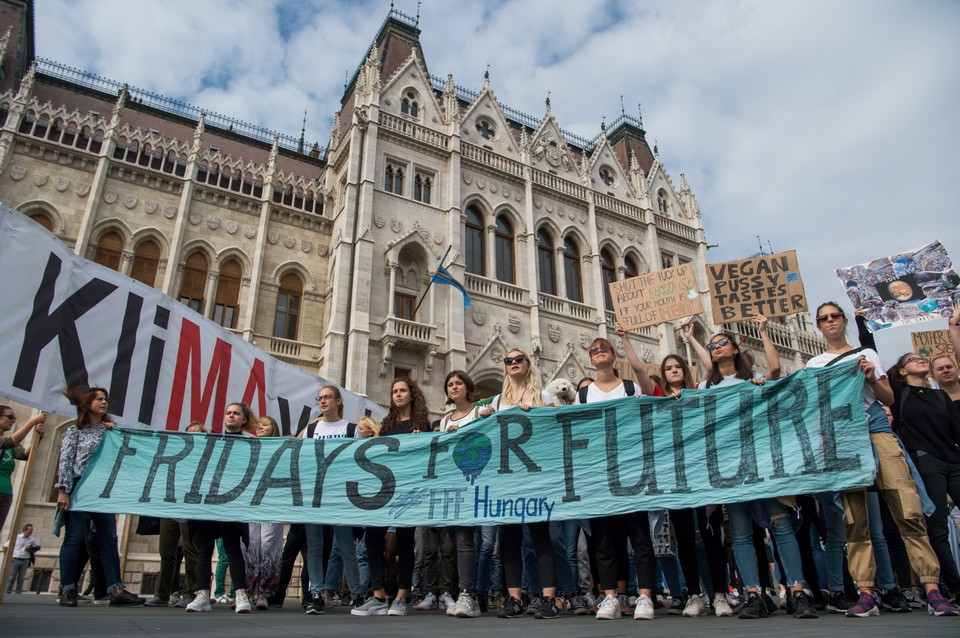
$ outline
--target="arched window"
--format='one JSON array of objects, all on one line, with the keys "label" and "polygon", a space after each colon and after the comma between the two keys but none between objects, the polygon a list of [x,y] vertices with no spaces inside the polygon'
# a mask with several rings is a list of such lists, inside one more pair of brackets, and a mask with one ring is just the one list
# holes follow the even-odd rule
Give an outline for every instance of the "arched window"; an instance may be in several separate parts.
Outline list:
[{"label": "arched window", "polygon": [[239,295],[242,276],[242,267],[236,260],[230,259],[221,265],[217,286],[213,320],[222,326],[228,328],[237,328]]},{"label": "arched window", "polygon": [[277,298],[273,336],[296,341],[298,337],[298,318],[300,309],[303,285],[299,276],[293,273],[286,273],[280,280],[280,286]]},{"label": "arched window", "polygon": [[134,279],[150,286],[154,286],[159,265],[160,249],[156,242],[152,240],[147,240],[140,243],[135,250],[130,276]]},{"label": "arched window", "polygon": [[608,250],[604,249],[600,251],[600,258],[605,306],[606,310],[613,312],[614,308],[610,292],[609,285],[616,281],[616,272],[613,260]]},{"label": "arched window", "polygon": [[496,220],[495,242],[496,276],[498,280],[511,284],[515,283],[514,252],[514,234],[512,226],[505,215],[499,215]]},{"label": "arched window", "polygon": [[550,236],[545,230],[542,229],[537,232],[537,254],[538,280],[540,292],[556,296],[557,292],[554,264],[554,250],[552,240]]},{"label": "arched window", "polygon": [[41,213],[33,213],[29,215],[30,219],[31,219],[45,228],[49,231],[53,233],[53,223],[49,216],[45,214]]},{"label": "arched window", "polygon": [[668,215],[668,205],[666,192],[662,189],[660,189],[657,194],[657,203],[659,212],[664,215]]},{"label": "arched window", "polygon": [[207,278],[208,262],[202,253],[195,252],[188,257],[184,265],[179,296],[179,301],[197,312],[203,312],[205,283]]},{"label": "arched window", "polygon": [[464,240],[466,267],[466,272],[477,275],[484,276],[484,264],[485,260],[484,245],[484,228],[482,216],[476,208],[471,206],[466,209],[466,216]]},{"label": "arched window", "polygon": [[414,199],[427,204],[431,203],[432,189],[433,181],[432,176],[423,173],[417,172],[415,178]]},{"label": "arched window", "polygon": [[624,277],[627,278],[635,277],[639,275],[639,269],[633,257],[627,255],[624,259]]},{"label": "arched window", "polygon": [[93,261],[98,264],[105,266],[115,271],[119,271],[122,256],[123,246],[123,240],[118,233],[112,231],[104,234],[97,243]]},{"label": "arched window", "polygon": [[571,237],[564,240],[564,273],[566,288],[566,294],[567,298],[573,301],[582,302],[583,298],[582,292],[580,262],[580,255],[577,243]]},{"label": "arched window", "polygon": [[388,164],[385,170],[385,176],[384,187],[386,191],[400,195],[402,194],[403,188],[403,169],[390,164]]},{"label": "arched window", "polygon": [[419,107],[417,95],[412,91],[407,91],[401,100],[401,112],[406,115],[416,118],[419,116]]}]

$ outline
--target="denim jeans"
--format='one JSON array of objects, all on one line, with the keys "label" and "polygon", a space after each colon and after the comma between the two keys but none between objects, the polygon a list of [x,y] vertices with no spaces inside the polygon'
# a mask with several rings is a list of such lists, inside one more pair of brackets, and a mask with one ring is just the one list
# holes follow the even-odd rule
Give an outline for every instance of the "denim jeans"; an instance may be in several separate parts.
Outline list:
[{"label": "denim jeans", "polygon": [[107,591],[111,593],[115,590],[124,588],[119,573],[119,557],[115,514],[109,514],[68,510],[64,514],[66,532],[60,551],[60,565],[62,586],[64,590],[77,588],[77,582],[67,582],[75,574],[80,545],[84,542],[84,530],[92,522],[95,527],[107,586]]},{"label": "denim jeans", "polygon": [[494,584],[496,592],[500,590],[500,573],[494,574],[494,560],[498,528],[495,526],[485,525],[474,528],[475,537],[474,542],[477,549],[477,567],[476,590],[480,593],[488,593]]},{"label": "denim jeans", "polygon": [[882,589],[889,590],[895,588],[895,582],[891,559],[883,531],[883,524],[880,509],[879,494],[875,492],[868,491],[867,496],[868,513],[870,521],[870,532],[876,569],[876,585]]},{"label": "denim jeans", "polygon": [[843,564],[846,546],[846,525],[842,511],[838,510],[834,505],[836,494],[832,492],[828,492],[815,495],[821,504],[821,508],[826,525],[827,533],[824,545],[827,589],[831,592],[844,592],[844,585]]},{"label": "denim jeans", "polygon": [[[307,554],[308,570],[310,578],[310,591],[313,596],[322,596],[324,588],[334,591],[339,590],[339,575],[336,583],[331,588],[329,580],[324,580],[323,548],[324,550],[323,525],[306,524],[305,528],[307,540]],[[356,555],[355,540],[352,527],[346,526],[332,526],[334,537],[347,577],[348,584],[352,598],[365,594],[366,590],[361,588],[361,583]],[[333,560],[333,552],[331,551],[331,563]]]},{"label": "denim jeans", "polygon": [[[551,521],[550,526],[550,534],[556,556],[556,567],[559,592],[563,594],[578,593],[575,562],[571,566],[570,555],[570,545],[574,545],[574,559],[576,548],[576,542],[579,536],[579,528],[574,521]],[[571,532],[573,539],[567,537],[568,528],[567,523],[572,523]]]},{"label": "denim jeans", "polygon": [[678,597],[683,591],[687,589],[677,556],[668,555],[657,557],[657,561],[659,569],[670,591],[671,597]]},{"label": "denim jeans", "polygon": [[774,499],[764,499],[757,501],[725,505],[732,530],[734,553],[744,588],[755,589],[759,587],[759,573],[756,554],[752,540],[752,504],[758,505],[767,518],[771,533],[776,542],[783,565],[788,586],[804,583],[799,551],[792,523],[793,509]]}]

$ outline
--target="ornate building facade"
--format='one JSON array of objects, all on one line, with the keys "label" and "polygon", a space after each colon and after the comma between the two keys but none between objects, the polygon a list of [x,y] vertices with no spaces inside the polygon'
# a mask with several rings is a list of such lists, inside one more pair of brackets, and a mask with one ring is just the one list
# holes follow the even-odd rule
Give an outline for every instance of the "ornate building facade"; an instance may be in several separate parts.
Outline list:
[{"label": "ornate building facade", "polygon": [[[272,354],[386,405],[392,378],[405,373],[422,384],[435,414],[443,409],[442,379],[449,370],[467,369],[487,396],[500,391],[503,353],[516,345],[530,352],[546,383],[559,376],[576,380],[590,373],[587,348],[595,336],[612,334],[613,316],[607,282],[691,261],[704,285],[707,246],[699,204],[682,173],[677,186],[646,139],[641,120],[623,114],[589,141],[561,129],[548,101],[537,119],[499,103],[488,79],[476,92],[429,73],[415,20],[391,10],[345,91],[325,147],[275,133],[41,59],[32,54],[32,2],[0,1],[0,200],[43,224],[76,253],[160,289]],[[24,509],[39,530],[49,530],[57,436],[48,436],[32,469]],[[822,349],[803,316],[770,327],[788,373]],[[654,367],[667,352],[691,353],[674,323],[640,330],[632,339],[643,360]],[[157,568],[151,549],[135,537],[125,549],[127,579],[134,583]],[[444,254],[448,270],[464,284],[473,302],[466,310],[457,289],[427,284]],[[737,325],[748,349],[763,352],[751,325]],[[700,338],[716,330],[708,310],[697,321]],[[54,549],[37,560],[45,566],[56,556]]]}]

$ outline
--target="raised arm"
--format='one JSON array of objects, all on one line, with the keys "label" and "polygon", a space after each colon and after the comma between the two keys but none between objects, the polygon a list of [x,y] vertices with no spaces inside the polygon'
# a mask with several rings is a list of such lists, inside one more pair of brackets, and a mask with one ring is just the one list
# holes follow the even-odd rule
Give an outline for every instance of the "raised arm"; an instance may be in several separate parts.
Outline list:
[{"label": "raised arm", "polygon": [[682,325],[683,334],[685,338],[692,346],[701,364],[702,373],[699,380],[707,379],[711,376],[713,368],[712,358],[707,350],[695,337],[695,328],[693,322]]},{"label": "raised arm", "polygon": [[955,303],[952,315],[949,319],[948,333],[953,349],[955,357],[960,356],[960,328],[960,301]]},{"label": "raised arm", "polygon": [[655,389],[655,384],[646,371],[641,360],[637,355],[630,341],[627,333],[618,321],[615,325],[615,332],[621,339],[626,353],[626,357],[628,362],[634,371],[638,379],[640,389],[643,395],[648,396],[653,396]]},{"label": "raised arm", "polygon": [[769,372],[767,379],[772,381],[779,380],[782,368],[778,352],[769,335],[767,327],[768,320],[764,315],[757,314],[751,319],[757,324],[759,333],[764,347],[764,354],[768,364]]},{"label": "raised arm", "polygon": [[42,435],[46,417],[46,413],[40,412],[14,431],[9,438],[12,442],[12,446],[21,445],[30,431],[36,427],[38,435]]}]

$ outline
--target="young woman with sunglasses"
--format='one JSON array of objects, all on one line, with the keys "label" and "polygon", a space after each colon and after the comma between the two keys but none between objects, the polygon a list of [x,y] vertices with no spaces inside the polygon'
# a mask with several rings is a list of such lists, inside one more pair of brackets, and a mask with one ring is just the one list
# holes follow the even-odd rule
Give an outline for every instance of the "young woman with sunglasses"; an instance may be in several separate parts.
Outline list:
[{"label": "young woman with sunglasses", "polygon": [[[526,411],[539,407],[555,405],[553,397],[541,387],[539,372],[535,370],[529,357],[523,350],[512,348],[504,358],[504,379],[501,393],[480,409],[481,416],[513,407]],[[556,557],[547,521],[527,524],[537,555],[538,571],[543,588],[542,596],[538,604],[535,599],[530,607],[536,606],[535,618],[556,619],[559,615],[559,609],[556,603]],[[521,549],[523,538],[523,526],[519,524],[501,525],[501,545],[504,579],[509,596],[498,614],[498,618],[516,618],[524,614],[521,598],[521,587],[523,564]]]},{"label": "young woman with sunglasses", "polygon": [[[387,603],[384,578],[388,527],[366,527],[365,537],[373,596],[361,605],[351,609],[351,615],[364,616],[378,615],[407,616],[406,598],[411,587],[415,558],[415,528],[396,527],[396,549],[399,560],[397,576],[397,595],[391,604]],[[432,431],[431,423],[425,397],[418,385],[407,376],[395,378],[391,387],[391,401],[387,416],[382,420],[380,435],[414,434]]]},{"label": "young woman with sunglasses", "polygon": [[[656,585],[656,564],[647,511],[638,511],[625,514],[598,517],[590,520],[590,527],[596,547],[596,556],[603,596],[596,614],[597,620],[610,620],[620,618],[623,612],[619,595],[626,595],[629,568],[626,541],[629,540],[633,548],[639,593],[634,612],[634,620],[654,620],[653,592]],[[617,374],[614,367],[617,357],[612,343],[604,338],[595,338],[589,349],[590,360],[596,369],[596,380],[577,394],[575,402],[581,404],[645,395],[650,396],[661,393],[644,369],[621,325],[617,323],[615,328],[623,343],[628,360],[637,375],[638,384],[626,384]]]},{"label": "young woman with sunglasses", "polygon": [[[914,353],[906,353],[887,371],[893,396],[891,407],[898,433],[918,470],[928,495],[937,509],[926,520],[929,540],[939,562],[941,575],[948,589],[953,593],[960,592],[960,577],[950,548],[948,495],[955,502],[960,502],[960,411],[946,392],[929,387],[927,382],[930,366],[925,358]],[[958,610],[945,608],[942,612],[932,611],[938,615],[955,615]],[[927,598],[932,610],[935,606],[928,590]],[[915,564],[915,570],[924,582]]]},{"label": "young woman with sunglasses", "polygon": [[[931,612],[937,615],[952,615],[957,612],[941,595],[938,589],[940,566],[927,538],[920,498],[901,446],[891,429],[881,402],[894,403],[896,392],[883,371],[878,354],[870,348],[855,348],[846,341],[847,318],[837,303],[827,302],[819,306],[815,314],[816,323],[827,344],[826,352],[808,361],[807,367],[824,367],[845,361],[857,360],[864,377],[863,403],[871,439],[878,464],[875,485],[892,513],[907,549],[913,569],[926,589]],[[848,617],[866,617],[880,614],[871,590],[876,584],[876,571],[869,523],[870,517],[867,490],[863,488],[844,492],[841,497],[845,514],[848,563],[849,572],[860,589],[860,599],[845,612]]]},{"label": "young woman with sunglasses", "polygon": [[[747,599],[740,612],[740,619],[754,619],[770,615],[760,594],[760,580],[757,554],[753,542],[753,522],[752,511],[756,505],[762,512],[779,551],[791,596],[793,613],[796,618],[818,618],[817,613],[804,590],[800,553],[792,523],[794,502],[792,498],[766,498],[759,500],[725,504],[732,531],[734,555],[744,587],[747,591]],[[747,382],[762,385],[766,379],[754,370],[730,333],[718,333],[706,346],[711,355],[714,367],[709,378],[700,384],[700,388],[727,386]],[[752,319],[758,324],[758,331],[763,342],[771,377],[779,377],[780,362],[767,331],[765,317],[758,315]]]}]

